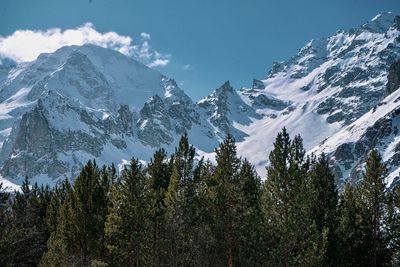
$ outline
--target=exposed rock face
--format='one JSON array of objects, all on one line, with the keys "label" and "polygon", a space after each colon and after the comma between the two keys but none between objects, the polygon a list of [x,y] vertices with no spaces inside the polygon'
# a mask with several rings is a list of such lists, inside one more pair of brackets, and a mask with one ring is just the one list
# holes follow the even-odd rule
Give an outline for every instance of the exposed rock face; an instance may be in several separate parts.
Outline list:
[{"label": "exposed rock face", "polygon": [[328,123],[339,123],[347,125],[353,122],[375,106],[385,95],[388,68],[399,59],[400,50],[399,45],[400,40],[397,25],[399,17],[389,13],[383,13],[361,27],[352,29],[348,31],[339,31],[331,37],[325,39],[313,40],[300,50],[298,54],[286,62],[276,63],[268,75],[267,80],[279,82],[289,88],[291,83],[296,84],[305,91],[313,91],[330,96],[319,101],[316,111],[321,115],[325,115]]},{"label": "exposed rock face", "polygon": [[265,85],[264,84],[261,80],[253,79],[253,84],[252,88],[255,89],[265,89]]},{"label": "exposed rock face", "polygon": [[248,96],[255,108],[267,108],[275,110],[283,110],[289,106],[290,106],[290,104],[285,102],[278,99],[275,99],[271,97],[267,96],[263,94],[260,94],[255,96],[251,95]]},{"label": "exposed rock face", "polygon": [[[334,159],[333,163],[340,169],[342,173],[349,173],[349,178],[355,182],[359,181],[362,177],[364,169],[363,170],[364,163],[371,149],[379,149],[381,152],[387,150],[383,155],[390,172],[393,172],[389,182],[392,184],[393,179],[399,176],[398,169],[400,167],[399,156],[398,145],[400,144],[398,138],[399,133],[398,129],[400,121],[400,108],[397,108],[382,118],[378,120],[362,134],[358,140],[354,142],[341,144],[336,150],[333,155]],[[345,177],[338,175],[338,177],[342,182]]]},{"label": "exposed rock face", "polygon": [[[333,114],[327,117],[327,121],[331,123],[344,120],[349,126],[323,142],[312,151],[317,153],[326,152],[331,158],[334,169],[340,183],[349,179],[356,183],[363,177],[364,163],[371,149],[377,149],[381,154],[389,169],[390,174],[387,180],[389,185],[397,182],[399,178],[399,155],[397,149],[399,145],[400,108],[398,103],[400,95],[396,91],[399,87],[400,62],[395,60],[399,53],[399,38],[396,37],[393,43],[389,44],[385,49],[378,53],[378,57],[385,60],[390,68],[386,71],[387,79],[379,78],[380,82],[375,79],[386,73],[378,74],[378,68],[367,71],[357,68],[343,76],[341,85],[344,89],[339,93],[318,104],[318,114]],[[349,118],[346,112],[340,111],[333,111],[337,105],[336,95],[348,98],[358,97],[366,108],[358,108],[355,116]],[[346,85],[360,79],[366,84],[385,89],[359,91]],[[361,28],[370,32],[381,33],[386,31],[388,25],[384,26],[384,22],[375,22]],[[331,67],[325,71],[324,80],[331,80],[339,68]],[[398,15],[394,21],[394,26],[390,27],[390,32],[397,28],[396,24],[399,19]],[[360,119],[358,114],[364,115]],[[356,33],[363,32],[357,29]],[[375,83],[369,83],[372,79]]]},{"label": "exposed rock face", "polygon": [[116,125],[120,127],[118,127],[118,132],[124,133],[128,135],[129,136],[133,136],[133,135],[134,128],[133,127],[134,117],[130,110],[128,105],[122,105],[118,111],[118,115],[116,123]]},{"label": "exposed rock face", "polygon": [[380,153],[389,170],[389,175],[386,182],[390,185],[393,185],[399,181],[400,169],[400,134],[399,130],[400,124],[400,105],[398,104],[400,93],[397,91],[364,116],[325,141],[312,151],[318,153],[323,152],[327,153],[330,158],[339,182],[341,184],[349,179],[355,183],[362,179],[364,170],[364,163],[368,155],[372,149],[377,149]]},{"label": "exposed rock face", "polygon": [[0,83],[0,135],[1,149],[0,154],[1,176],[13,178],[44,176],[54,179],[65,176],[74,177],[81,166],[89,159],[96,158],[100,164],[118,163],[124,160],[129,160],[136,152],[147,161],[155,149],[163,145],[171,150],[184,132],[190,133],[194,126],[198,131],[205,132],[210,144],[216,145],[217,139],[209,122],[196,111],[196,105],[177,85],[175,81],[164,76],[156,71],[114,51],[90,45],[81,46],[64,47],[51,54],[40,55],[36,61],[9,68],[9,76],[4,83]]},{"label": "exposed rock face", "polygon": [[186,95],[183,90],[180,89],[174,80],[165,78],[163,80],[163,84],[166,89],[166,97],[164,101],[167,105],[168,113],[173,123],[173,127],[178,134],[183,134],[186,130],[191,128],[194,124],[201,124],[202,120],[199,113],[196,110],[196,106],[191,99],[191,98]]},{"label": "exposed rock face", "polygon": [[265,167],[277,133],[285,126],[291,134],[301,134],[306,148],[312,152],[328,154],[340,182],[350,179],[357,181],[361,176],[364,159],[372,148],[379,150],[390,169],[388,180],[392,183],[396,181],[400,172],[399,99],[400,18],[391,13],[383,13],[361,26],[347,31],[339,31],[329,38],[313,40],[300,49],[299,53],[285,62],[275,63],[265,79],[261,80],[254,79],[251,87],[235,90],[228,81],[195,104],[173,79],[168,78],[136,61],[117,52],[92,45],[64,47],[53,53],[40,55],[35,62],[0,65],[0,175],[16,181],[27,174],[40,182],[52,181],[65,176],[73,178],[87,160],[95,158],[99,164],[121,163],[134,157],[147,161],[156,149],[163,147],[169,152],[173,152],[181,134],[187,132],[192,143],[196,146],[199,156],[211,157],[215,147],[229,133],[235,137],[240,155],[247,158],[255,165],[261,176],[265,175]]},{"label": "exposed rock face", "polygon": [[219,88],[215,92],[215,93],[203,101],[198,103],[199,107],[206,109],[206,115],[210,116],[210,120],[214,126],[219,127],[223,133],[226,134],[230,132],[230,124],[229,117],[228,113],[230,112],[230,103],[228,100],[229,96],[233,96],[235,93],[234,89],[231,87],[229,81],[227,81]]},{"label": "exposed rock face", "polygon": [[58,154],[68,151],[84,151],[95,156],[100,156],[104,140],[100,135],[96,137],[81,131],[75,131],[61,132],[51,127],[49,123],[49,114],[40,100],[37,105],[31,112],[24,114],[20,123],[16,131],[16,139],[12,147],[11,155],[4,163],[2,170],[2,175],[6,176],[12,176],[16,173],[23,175],[35,176],[41,174],[46,174],[51,177],[59,177],[68,172],[70,166],[58,159]]},{"label": "exposed rock face", "polygon": [[388,74],[388,81],[386,87],[385,96],[387,96],[395,91],[400,88],[400,60],[398,60],[390,66]]},{"label": "exposed rock face", "polygon": [[349,144],[345,143],[345,144],[340,145],[337,149],[334,155],[336,160],[344,162],[354,160],[354,157],[352,152],[352,148]]},{"label": "exposed rock face", "polygon": [[16,63],[14,61],[7,59],[1,59],[0,62],[0,84],[6,79],[10,71],[11,70],[16,67]]},{"label": "exposed rock face", "polygon": [[223,139],[228,133],[234,135],[237,141],[241,141],[247,134],[234,127],[235,122],[236,123],[247,125],[251,123],[251,118],[261,118],[262,116],[256,112],[256,110],[250,105],[246,104],[239,93],[231,87],[229,81],[226,81],[222,86],[217,89],[211,94],[197,103],[201,113],[205,115],[214,127],[214,128],[218,130],[217,134]]},{"label": "exposed rock face", "polygon": [[146,102],[144,106],[140,112],[141,118],[138,122],[137,127],[139,128],[138,135],[141,140],[146,144],[153,146],[159,146],[163,143],[170,144],[173,140],[173,136],[169,134],[172,127],[170,119],[168,115],[168,111],[160,97],[156,95]]}]

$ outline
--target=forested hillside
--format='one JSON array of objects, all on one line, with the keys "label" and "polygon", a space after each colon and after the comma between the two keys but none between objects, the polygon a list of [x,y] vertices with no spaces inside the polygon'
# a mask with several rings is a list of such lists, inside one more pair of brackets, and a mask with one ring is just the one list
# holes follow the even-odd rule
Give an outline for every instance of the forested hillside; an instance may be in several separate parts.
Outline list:
[{"label": "forested hillside", "polygon": [[386,169],[378,152],[373,150],[369,153],[362,181],[357,184],[347,184],[342,191],[338,192],[335,179],[325,155],[306,156],[301,136],[295,136],[292,140],[285,128],[277,136],[269,156],[266,179],[260,179],[252,165],[237,154],[235,140],[229,134],[216,150],[216,164],[206,160],[195,161],[195,148],[189,144],[187,134],[183,135],[174,153],[168,156],[163,149],[157,151],[148,165],[143,165],[135,158],[119,172],[114,166],[98,166],[95,161],[89,161],[82,169],[72,184],[66,179],[54,188],[32,185],[26,177],[20,192],[10,194],[0,188],[0,266],[359,266],[398,266],[400,262],[400,186],[389,188],[385,185]]}]

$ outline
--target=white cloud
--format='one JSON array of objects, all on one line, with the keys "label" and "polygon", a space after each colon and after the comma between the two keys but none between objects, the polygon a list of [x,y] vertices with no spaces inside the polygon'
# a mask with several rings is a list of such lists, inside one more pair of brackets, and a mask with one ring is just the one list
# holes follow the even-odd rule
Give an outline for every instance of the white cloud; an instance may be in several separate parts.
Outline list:
[{"label": "white cloud", "polygon": [[185,70],[189,70],[191,67],[191,65],[189,64],[187,64],[183,66],[182,69]]},{"label": "white cloud", "polygon": [[170,61],[169,59],[156,59],[147,65],[150,67],[153,67],[164,66],[168,65]]},{"label": "white cloud", "polygon": [[154,67],[165,66],[169,64],[170,62],[171,55],[165,54],[160,53],[153,49],[150,44],[151,37],[150,34],[146,33],[141,33],[141,39],[140,44],[134,46],[132,50],[132,56],[150,67]]},{"label": "white cloud", "polygon": [[151,36],[147,33],[141,33],[141,38],[139,43],[134,43],[131,37],[120,35],[115,32],[110,32],[102,33],[97,31],[92,23],[87,23],[79,27],[62,31],[60,28],[54,28],[43,31],[19,30],[8,36],[0,36],[0,58],[10,58],[18,62],[31,61],[36,59],[39,54],[44,53],[51,53],[63,46],[72,45],[81,45],[89,43],[116,50],[126,55],[131,56],[147,65],[151,67],[166,66],[170,61],[171,56],[163,54],[153,49],[150,44]]},{"label": "white cloud", "polygon": [[142,38],[146,40],[150,40],[151,39],[150,34],[142,32],[141,35]]}]

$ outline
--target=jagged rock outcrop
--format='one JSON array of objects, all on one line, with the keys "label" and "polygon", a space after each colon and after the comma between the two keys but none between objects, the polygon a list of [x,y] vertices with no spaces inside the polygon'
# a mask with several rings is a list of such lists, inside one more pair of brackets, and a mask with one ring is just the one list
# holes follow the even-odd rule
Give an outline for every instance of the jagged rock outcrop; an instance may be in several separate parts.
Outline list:
[{"label": "jagged rock outcrop", "polygon": [[248,135],[236,128],[234,124],[237,123],[245,125],[249,125],[251,122],[251,118],[260,119],[262,116],[256,112],[256,110],[251,106],[245,103],[238,91],[234,90],[227,80],[222,86],[218,88],[211,94],[197,103],[201,113],[205,115],[217,131],[220,138],[224,138],[228,133],[233,134],[239,142]]},{"label": "jagged rock outcrop", "polygon": [[169,144],[173,142],[173,137],[170,133],[172,126],[168,113],[167,109],[164,103],[160,97],[156,95],[146,102],[144,106],[140,112],[141,118],[137,123],[138,131],[138,137],[146,144],[153,146],[159,146],[164,143]]},{"label": "jagged rock outcrop", "polygon": [[399,60],[392,64],[389,69],[388,76],[388,81],[386,86],[385,95],[383,96],[387,96],[395,91],[400,88],[400,58]]},{"label": "jagged rock outcrop", "polygon": [[63,47],[55,52],[41,55],[33,62],[17,64],[0,65],[0,175],[17,183],[27,174],[40,182],[52,182],[64,176],[74,177],[84,162],[94,157],[99,164],[119,164],[134,157],[147,161],[155,150],[161,147],[172,153],[181,134],[187,132],[200,157],[204,155],[211,158],[215,147],[229,133],[235,137],[240,155],[249,159],[256,167],[260,175],[264,176],[270,150],[277,133],[285,126],[292,135],[301,134],[304,140],[304,146],[309,152],[328,153],[340,183],[350,179],[358,181],[363,169],[362,161],[372,148],[378,149],[391,170],[387,181],[392,183],[399,179],[400,145],[398,112],[400,105],[399,77],[400,39],[400,17],[390,13],[382,13],[370,21],[354,29],[338,31],[329,38],[313,40],[307,44],[294,56],[285,62],[275,63],[264,79],[255,79],[250,87],[237,90],[227,82],[196,103],[171,79],[118,52],[91,45]]},{"label": "jagged rock outcrop", "polygon": [[179,88],[174,80],[170,79],[134,60],[114,51],[91,45],[78,46],[64,47],[51,54],[41,54],[35,62],[21,64],[9,70],[10,74],[5,83],[0,83],[0,140],[1,144],[0,161],[1,167],[0,174],[17,180],[26,175],[36,177],[44,176],[53,179],[65,176],[73,177],[85,161],[95,157],[100,164],[129,160],[138,150],[146,161],[155,149],[164,145],[172,151],[181,134],[191,131],[194,126],[197,131],[205,132],[210,144],[217,144],[212,140],[217,140],[209,123],[196,112],[196,106],[188,96]]}]

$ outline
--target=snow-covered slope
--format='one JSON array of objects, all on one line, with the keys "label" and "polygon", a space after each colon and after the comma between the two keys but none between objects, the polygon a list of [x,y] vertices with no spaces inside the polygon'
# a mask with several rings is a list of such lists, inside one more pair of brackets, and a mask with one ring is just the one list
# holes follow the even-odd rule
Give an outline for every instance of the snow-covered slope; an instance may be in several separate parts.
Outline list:
[{"label": "snow-covered slope", "polygon": [[206,116],[218,135],[222,139],[229,133],[235,136],[238,142],[242,141],[244,137],[249,136],[238,128],[239,125],[250,125],[253,120],[257,120],[262,118],[251,105],[247,104],[237,91],[233,89],[228,80],[211,94],[198,102],[197,104],[199,112],[203,115]]},{"label": "snow-covered slope", "polygon": [[[206,103],[210,122],[219,120],[219,129],[236,133],[239,154],[250,159],[256,166],[261,175],[265,175],[265,167],[268,163],[268,154],[271,149],[277,133],[285,126],[292,135],[301,134],[306,148],[311,151],[322,142],[350,125],[362,125],[360,120],[380,103],[385,96],[397,89],[400,84],[397,78],[388,83],[388,76],[390,66],[393,78],[400,68],[393,67],[400,58],[400,17],[392,13],[382,13],[361,26],[347,31],[343,30],[337,32],[329,38],[313,40],[300,49],[299,53],[285,62],[274,63],[273,67],[264,80],[254,80],[251,88],[243,88],[235,93],[237,99],[225,102],[218,99],[225,99],[218,90],[198,103],[201,107]],[[239,111],[242,116],[246,115],[246,122],[237,118],[236,110],[243,106],[242,101],[248,107],[245,112]],[[346,172],[338,173],[339,178],[344,179],[352,173],[354,165]],[[339,169],[345,169],[340,162],[336,162]],[[235,108],[227,111],[224,107],[235,106]],[[319,152],[333,153],[320,148]]]},{"label": "snow-covered slope", "polygon": [[331,162],[335,167],[336,176],[341,179],[350,178],[356,181],[361,177],[366,157],[371,149],[377,149],[381,154],[388,167],[390,173],[387,181],[389,185],[396,180],[400,173],[400,135],[399,131],[400,123],[400,90],[397,90],[385,98],[375,107],[360,118],[325,140],[317,146],[313,148],[310,152],[318,154],[323,152],[330,156]]},{"label": "snow-covered slope", "polygon": [[[249,136],[242,142],[238,144],[239,153],[253,160],[257,166],[260,173],[265,173],[264,167],[267,163],[268,153],[272,147],[272,141],[281,127],[286,126],[291,134],[301,134],[307,149],[311,149],[330,137],[341,131],[345,127],[360,120],[364,114],[369,114],[371,109],[378,105],[387,93],[388,75],[389,69],[400,57],[400,17],[390,13],[384,13],[377,16],[371,21],[357,28],[346,31],[339,31],[331,37],[325,39],[313,40],[300,50],[298,54],[285,62],[275,63],[265,80],[255,82],[253,88],[240,90],[241,97],[254,105],[256,98],[261,96],[276,99],[288,105],[284,110],[277,110],[267,106],[256,105],[259,113],[264,114],[264,118],[249,125],[242,125],[237,127]],[[340,178],[346,178],[345,174]],[[318,150],[329,152],[322,149]]]},{"label": "snow-covered slope", "polygon": [[196,104],[180,89],[174,81],[132,59],[117,52],[90,45],[64,47],[51,54],[40,55],[36,61],[16,65],[10,64],[0,66],[0,175],[16,183],[26,174],[43,183],[53,183],[63,176],[74,177],[87,159],[95,158],[100,164],[113,162],[119,164],[135,156],[147,162],[156,148],[162,147],[172,152],[182,133],[186,131],[199,154],[212,158],[214,149],[227,133],[233,134],[237,141],[238,153],[255,164],[260,175],[264,175],[269,153],[277,133],[285,126],[292,135],[301,134],[308,152],[326,152],[332,160],[339,179],[359,179],[362,160],[371,148],[378,148],[390,168],[389,182],[396,181],[400,168],[400,139],[398,128],[400,72],[400,17],[390,13],[383,13],[358,28],[338,31],[331,37],[311,41],[286,62],[276,63],[263,80],[254,80],[252,87],[236,90],[227,82]]},{"label": "snow-covered slope", "polygon": [[0,84],[0,137],[1,150],[0,155],[1,175],[17,182],[24,176],[28,175],[41,182],[54,182],[62,176],[74,177],[84,162],[95,157],[100,164],[120,163],[134,156],[148,161],[156,148],[164,147],[171,153],[181,134],[186,131],[191,135],[205,137],[192,139],[200,141],[196,144],[199,148],[210,152],[219,143],[211,125],[196,110],[195,104],[177,85],[175,81],[162,75],[157,71],[117,52],[91,45],[64,47],[51,54],[41,54],[36,61],[21,64],[10,70],[7,76]]}]

